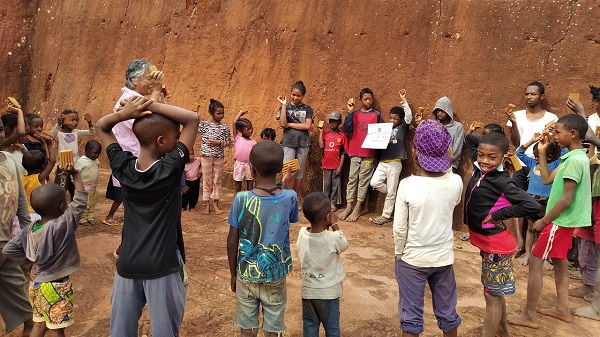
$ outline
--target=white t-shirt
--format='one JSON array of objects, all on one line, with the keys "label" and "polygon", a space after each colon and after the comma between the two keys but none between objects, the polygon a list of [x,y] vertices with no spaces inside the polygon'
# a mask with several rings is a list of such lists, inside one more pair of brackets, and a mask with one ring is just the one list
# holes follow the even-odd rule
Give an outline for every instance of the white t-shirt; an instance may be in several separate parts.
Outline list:
[{"label": "white t-shirt", "polygon": [[[557,121],[558,117],[554,114],[550,112],[546,111],[544,115],[540,119],[536,120],[529,120],[526,116],[526,110],[520,110],[513,113],[516,119],[521,142],[519,146],[524,144],[528,142],[532,138],[535,133],[542,133],[543,130],[546,124],[552,121]],[[530,146],[525,152],[526,155],[534,159],[533,150],[533,146]],[[509,120],[506,125],[512,128],[512,122]]]},{"label": "white t-shirt", "polygon": [[341,297],[342,293],[342,284],[345,274],[340,254],[347,249],[349,244],[341,230],[333,231],[328,230],[318,233],[310,233],[306,227],[302,227],[299,232],[297,243],[297,250],[298,256],[301,266],[303,277],[301,294],[303,299],[335,299]]},{"label": "white t-shirt", "polygon": [[401,180],[397,194],[393,227],[396,257],[413,266],[422,267],[438,267],[450,265],[454,263],[453,243],[452,214],[455,207],[460,202],[464,183],[459,175],[451,173],[447,173],[440,177],[411,176]]},{"label": "white t-shirt", "polygon": [[588,123],[594,133],[596,132],[596,127],[600,126],[600,117],[597,112],[588,117]]}]

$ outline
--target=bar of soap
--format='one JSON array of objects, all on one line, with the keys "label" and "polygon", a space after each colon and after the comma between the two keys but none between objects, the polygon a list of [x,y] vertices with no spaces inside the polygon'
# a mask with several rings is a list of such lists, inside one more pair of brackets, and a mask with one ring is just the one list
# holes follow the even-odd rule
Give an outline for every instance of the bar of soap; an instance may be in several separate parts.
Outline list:
[{"label": "bar of soap", "polygon": [[319,121],[318,126],[318,128],[323,128],[324,126],[324,121]]},{"label": "bar of soap", "polygon": [[511,103],[509,103],[505,109],[505,113],[507,114],[513,111],[515,107],[515,105]]},{"label": "bar of soap", "polygon": [[21,106],[17,100],[13,97],[8,97],[8,101],[11,102],[9,103],[15,107],[20,109],[21,107]]},{"label": "bar of soap", "polygon": [[289,167],[291,167],[291,172],[295,172],[299,170],[299,163],[297,159],[293,159],[283,163],[283,167],[282,172],[284,174],[286,174],[288,166]]},{"label": "bar of soap", "polygon": [[514,169],[514,171],[517,171],[522,169],[522,165],[521,165],[519,160],[517,156],[513,154],[509,158]]},{"label": "bar of soap", "polygon": [[60,165],[63,169],[64,168],[68,165],[73,165],[73,151],[71,150],[60,150],[59,153]]},{"label": "bar of soap", "polygon": [[158,69],[155,65],[151,65],[148,69],[150,73],[157,71],[158,71]]},{"label": "bar of soap", "polygon": [[573,101],[578,102],[579,102],[580,98],[580,97],[579,93],[569,93],[569,99],[570,97]]}]

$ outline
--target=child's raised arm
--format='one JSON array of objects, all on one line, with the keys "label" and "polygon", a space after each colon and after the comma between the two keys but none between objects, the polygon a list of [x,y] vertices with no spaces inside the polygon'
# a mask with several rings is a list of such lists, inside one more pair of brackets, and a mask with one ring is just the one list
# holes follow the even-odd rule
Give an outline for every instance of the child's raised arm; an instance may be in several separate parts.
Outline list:
[{"label": "child's raised arm", "polygon": [[23,114],[22,109],[18,108],[14,106],[9,102],[6,109],[8,113],[17,113],[17,124],[15,129],[12,135],[6,138],[0,142],[0,148],[4,148],[9,145],[15,144],[20,139],[26,135],[25,128],[25,123]]},{"label": "child's raised arm", "polygon": [[39,175],[38,179],[41,184],[46,184],[49,179],[51,173],[56,163],[57,152],[55,147],[51,139],[47,139],[49,140],[45,140],[45,144],[47,151],[48,158],[48,162]]},{"label": "child's raised arm", "polygon": [[[175,106],[153,102],[147,108],[154,113],[160,114],[178,123],[183,125],[179,140],[181,142],[189,149],[192,149],[198,132],[199,116],[195,112]],[[228,139],[230,140],[231,135],[228,135]]]},{"label": "child's raised arm", "polygon": [[283,128],[287,128],[288,124],[287,117],[287,103],[285,95],[284,97],[278,97],[277,100],[281,105],[281,109],[279,115],[279,120],[278,118],[279,125]]},{"label": "child's raised arm", "polygon": [[412,111],[406,100],[406,92],[403,88],[399,93],[401,101],[400,100],[400,104],[405,112],[405,116],[404,121],[408,126],[409,124],[409,127],[412,122],[413,118]]},{"label": "child's raised arm", "polygon": [[542,137],[538,143],[539,161],[540,173],[542,180],[543,184],[550,184],[554,181],[558,168],[551,172],[549,170],[546,152],[549,144],[548,140]]},{"label": "child's raised arm", "polygon": [[103,117],[97,122],[96,126],[98,130],[98,135],[103,148],[107,148],[109,144],[117,143],[117,140],[112,131],[113,127],[120,122],[141,117],[142,116],[150,113],[147,108],[153,102],[141,96],[136,96],[128,99],[122,109],[118,109],[118,111],[107,115]]},{"label": "child's raised arm", "polygon": [[237,133],[236,123],[247,111],[240,110],[236,115],[232,123],[232,129],[231,129],[234,136],[234,138]]},{"label": "child's raised arm", "polygon": [[87,122],[88,126],[88,130],[77,130],[79,131],[78,134],[81,135],[93,135],[95,134],[95,130],[92,118],[90,114],[86,112],[83,115],[84,120]]},{"label": "child's raised arm", "polygon": [[320,148],[322,149],[324,148],[323,131],[323,127],[318,127],[319,133],[318,139],[319,137],[318,143]]}]

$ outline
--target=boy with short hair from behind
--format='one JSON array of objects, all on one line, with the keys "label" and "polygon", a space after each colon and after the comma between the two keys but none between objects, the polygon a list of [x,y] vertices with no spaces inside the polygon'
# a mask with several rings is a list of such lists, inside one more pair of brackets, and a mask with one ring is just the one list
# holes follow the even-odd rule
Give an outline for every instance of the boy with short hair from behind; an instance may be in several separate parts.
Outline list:
[{"label": "boy with short hair from behind", "polygon": [[491,132],[481,137],[478,152],[477,161],[474,166],[474,172],[468,184],[465,194],[465,223],[469,226],[470,242],[479,249],[482,260],[482,279],[486,308],[481,337],[488,337],[498,336],[505,337],[511,337],[507,323],[505,295],[515,294],[515,278],[513,266],[514,254],[517,248],[516,240],[503,222],[510,218],[536,215],[542,208],[527,192],[517,187],[513,180],[507,177],[506,172],[498,170],[507,154],[509,147],[508,139],[501,133]]},{"label": "boy with short hair from behind", "polygon": [[454,120],[454,113],[451,100],[448,97],[444,96],[437,101],[433,111],[432,112],[434,118],[446,127],[452,137],[451,149],[452,151],[452,170],[455,174],[459,167],[462,151],[464,136],[464,128],[462,124]]},{"label": "boy with short hair from behind", "polygon": [[44,336],[48,329],[53,330],[55,336],[65,336],[64,329],[74,324],[74,290],[70,279],[70,275],[81,268],[80,259],[75,233],[81,216],[85,208],[87,197],[80,174],[70,164],[63,168],[73,176],[75,191],[73,201],[67,206],[66,192],[57,184],[53,183],[42,185],[33,190],[31,194],[31,203],[35,211],[42,217],[23,230],[3,248],[3,254],[23,265],[33,264],[32,271],[32,279],[29,289],[29,296],[34,310],[33,315],[34,327],[30,336]]},{"label": "boy with short hair from behind", "polygon": [[266,140],[255,144],[250,153],[250,162],[255,185],[252,190],[237,193],[231,206],[228,222],[230,226],[227,241],[227,253],[231,278],[230,282],[231,290],[236,293],[236,323],[240,328],[240,336],[257,336],[259,326],[259,306],[263,308],[263,329],[266,337],[279,336],[285,331],[284,313],[287,296],[286,289],[286,275],[292,271],[292,261],[289,234],[290,224],[298,222],[298,200],[296,191],[284,188],[290,185],[293,177],[290,170],[285,174],[283,187],[276,182],[276,175],[283,169],[283,147],[272,141]]},{"label": "boy with short hair from behind", "polygon": [[389,114],[389,120],[393,125],[391,136],[386,149],[381,150],[380,154],[379,163],[371,179],[370,184],[373,188],[380,192],[385,194],[385,200],[382,215],[372,220],[372,222],[378,225],[382,225],[391,221],[395,203],[398,186],[402,169],[402,161],[407,157],[405,146],[406,139],[410,125],[412,121],[412,113],[405,96],[405,93],[401,92],[400,95],[402,107],[396,106],[392,107]]},{"label": "boy with short hair from behind", "polygon": [[[561,156],[559,167],[550,173],[546,157],[549,144],[543,137],[538,146],[541,176],[544,183],[553,183],[548,201],[545,216],[534,223],[532,231],[540,233],[537,244],[533,249],[529,262],[529,272],[527,290],[527,301],[523,312],[519,315],[510,316],[509,323],[532,328],[539,328],[539,322],[536,315],[536,311],[543,315],[550,316],[568,322],[573,321],[569,306],[568,296],[569,284],[569,270],[566,258],[567,252],[571,247],[574,229],[580,227],[586,227],[591,225],[591,183],[589,161],[582,143],[588,129],[588,125],[584,118],[575,114],[570,114],[559,118],[554,127],[553,137],[561,148],[568,148],[569,152]],[[538,303],[543,287],[543,261],[549,258],[553,260],[557,297],[556,308],[538,308]]]},{"label": "boy with short hair from behind", "polygon": [[[110,330],[112,336],[137,336],[139,320],[143,308],[147,303],[150,314],[151,335],[162,336],[178,336],[183,316],[187,292],[187,274],[185,270],[185,255],[181,222],[181,180],[185,164],[189,161],[189,149],[194,145],[199,119],[195,112],[173,106],[162,104],[138,96],[129,98],[123,108],[100,119],[97,124],[100,140],[106,150],[114,177],[118,179],[123,190],[125,213],[122,236],[122,246],[117,262],[111,304]],[[111,129],[117,124],[134,118],[133,131],[140,143],[141,148],[139,157],[134,156],[131,152],[123,151]]]},{"label": "boy with short hair from behind", "polygon": [[339,186],[342,168],[344,164],[345,152],[348,147],[346,135],[340,131],[339,127],[341,123],[342,117],[340,112],[334,110],[328,117],[329,130],[324,130],[319,126],[319,147],[324,150],[322,162],[323,180],[323,192],[329,197],[332,211],[336,211],[336,206],[338,200]]},{"label": "boy with short hair from behind", "polygon": [[94,213],[96,201],[96,190],[98,181],[100,164],[98,158],[102,150],[102,146],[97,140],[89,140],[85,146],[85,155],[80,157],[75,164],[75,169],[79,171],[84,183],[85,191],[88,192],[88,196],[86,208],[81,218],[80,223],[81,225],[94,224]]},{"label": "boy with short hair from behind", "polygon": [[448,149],[451,143],[451,136],[441,124],[432,120],[424,120],[415,131],[413,159],[422,173],[403,179],[399,185],[393,227],[395,246],[395,271],[400,297],[398,304],[398,312],[403,335],[417,336],[423,332],[424,284],[429,283],[435,315],[438,321],[438,325],[446,337],[456,336],[458,327],[462,321],[456,311],[457,297],[456,281],[453,266],[454,261],[453,244],[452,215],[454,207],[460,203],[463,185],[461,177],[448,171],[451,165]]},{"label": "boy with short hair from behind", "polygon": [[347,152],[350,157],[350,168],[346,199],[347,205],[343,212],[338,215],[339,219],[353,222],[358,220],[362,212],[362,208],[367,196],[369,184],[374,171],[374,165],[375,150],[371,149],[361,148],[368,132],[368,124],[380,123],[382,121],[380,113],[372,108],[374,101],[374,94],[372,90],[368,88],[364,88],[359,92],[359,97],[361,105],[361,109],[355,109],[352,97],[348,102],[347,107],[349,112],[344,121],[343,131],[348,135],[349,146]]},{"label": "boy with short hair from behind", "polygon": [[297,240],[297,252],[301,265],[303,278],[302,285],[302,302],[303,336],[318,336],[320,324],[322,323],[327,337],[337,337],[341,335],[339,321],[340,317],[339,300],[342,295],[342,284],[345,274],[340,254],[346,250],[349,244],[336,222],[335,215],[330,207],[330,198],[322,192],[313,192],[304,199],[303,206],[303,212],[306,218],[310,223],[310,227],[302,227],[299,232]]}]

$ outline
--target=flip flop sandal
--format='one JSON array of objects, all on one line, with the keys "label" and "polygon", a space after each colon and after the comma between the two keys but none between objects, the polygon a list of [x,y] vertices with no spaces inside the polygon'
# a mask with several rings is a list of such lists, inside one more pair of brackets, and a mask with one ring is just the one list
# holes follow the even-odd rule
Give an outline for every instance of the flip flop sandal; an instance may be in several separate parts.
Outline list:
[{"label": "flip flop sandal", "polygon": [[460,235],[459,238],[463,241],[468,241],[470,238],[470,234],[466,233],[464,233]]},{"label": "flip flop sandal", "polygon": [[524,248],[518,248],[515,253],[515,258],[518,258],[523,255],[526,251],[526,249]]},{"label": "flip flop sandal", "polygon": [[103,219],[102,222],[104,224],[108,226],[116,226],[120,225],[120,223],[116,221],[112,222],[108,221],[107,219]]},{"label": "flip flop sandal", "polygon": [[374,224],[379,225],[383,225],[390,222],[392,220],[382,216],[380,216],[376,218],[371,220]]}]

